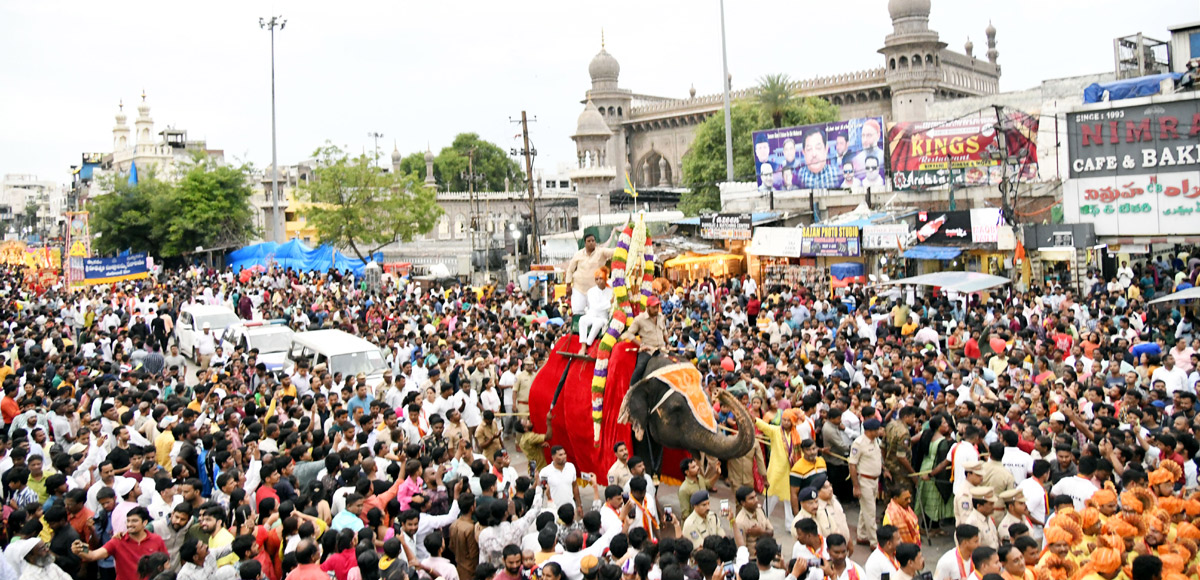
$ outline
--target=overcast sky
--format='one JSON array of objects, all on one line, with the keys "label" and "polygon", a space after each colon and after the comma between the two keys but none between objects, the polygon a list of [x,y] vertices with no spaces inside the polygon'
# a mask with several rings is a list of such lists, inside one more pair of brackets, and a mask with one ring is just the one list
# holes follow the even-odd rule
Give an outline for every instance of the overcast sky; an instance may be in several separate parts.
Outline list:
[{"label": "overcast sky", "polygon": [[[269,34],[258,27],[258,17],[283,13],[288,25],[276,38],[279,160],[284,165],[304,158],[327,139],[358,152],[373,146],[368,132],[382,132],[385,161],[395,141],[402,153],[444,147],[460,132],[474,131],[508,149],[520,127],[509,122],[524,109],[538,120],[529,127],[539,155],[535,166],[551,170],[574,157],[571,135],[589,82],[587,65],[598,50],[603,26],[609,51],[621,64],[620,86],[641,93],[685,98],[692,83],[701,96],[719,91],[721,75],[718,0],[577,2],[563,0],[399,2],[240,1],[197,2],[53,0],[45,2],[3,2],[0,12],[0,173],[29,173],[66,182],[82,152],[110,152],[116,104],[123,99],[131,126],[143,88],[158,130],[169,124],[261,168],[270,162]],[[990,18],[997,27],[1003,91],[1029,88],[1044,79],[1108,71],[1113,68],[1112,39],[1139,32],[1167,41],[1169,25],[1200,20],[1197,0],[1145,0],[1134,7],[1126,0],[1023,0],[979,2],[933,0],[931,26],[957,52],[970,36],[978,58],[986,54],[984,31]],[[885,0],[781,3],[777,1],[739,0],[727,2],[728,58],[735,89],[751,85],[764,74],[783,72],[796,79],[880,67],[884,58],[877,53],[891,27]]]}]

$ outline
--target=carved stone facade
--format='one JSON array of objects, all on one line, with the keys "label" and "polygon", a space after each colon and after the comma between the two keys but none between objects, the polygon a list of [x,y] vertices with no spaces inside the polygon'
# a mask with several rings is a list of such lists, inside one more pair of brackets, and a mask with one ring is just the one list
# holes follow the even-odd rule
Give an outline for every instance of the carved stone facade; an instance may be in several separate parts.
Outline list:
[{"label": "carved stone facade", "polygon": [[[640,94],[618,86],[620,65],[604,46],[588,65],[593,87],[585,93],[585,107],[575,139],[580,153],[579,170],[594,175],[598,166],[613,174],[607,183],[600,179],[577,180],[581,210],[596,205],[587,200],[622,189],[625,172],[638,188],[670,189],[680,187],[682,159],[691,146],[697,126],[711,115],[722,113],[723,94],[697,96],[692,88],[687,98],[678,99]],[[973,46],[968,39],[965,54],[949,50],[936,31],[928,29],[930,0],[890,0],[888,7],[894,31],[885,38],[880,52],[884,61],[879,68],[793,82],[794,95],[823,97],[839,107],[843,119],[882,115],[886,121],[924,121],[928,106],[937,101],[997,93],[1000,73],[994,28],[989,24],[986,33],[989,48],[986,61],[972,56]],[[583,164],[585,153],[597,150],[593,107],[612,135],[600,149],[599,163]],[[756,87],[731,91],[731,100],[755,97]],[[588,132],[586,144],[581,144],[580,134]]]}]

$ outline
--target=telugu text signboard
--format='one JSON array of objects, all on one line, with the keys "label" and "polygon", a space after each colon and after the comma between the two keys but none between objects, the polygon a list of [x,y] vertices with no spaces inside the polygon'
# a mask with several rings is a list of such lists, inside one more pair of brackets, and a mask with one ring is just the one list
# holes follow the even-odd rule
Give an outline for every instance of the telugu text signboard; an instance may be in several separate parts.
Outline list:
[{"label": "telugu text signboard", "polygon": [[908,122],[892,124],[888,134],[890,166],[894,190],[937,188],[953,184],[964,186],[999,184],[1006,174],[1011,181],[1035,179],[1038,172],[1036,143],[1039,121],[1037,117],[1014,112],[1005,114],[1002,124],[1008,153],[1013,162],[1006,167],[1000,159],[1001,150],[997,135],[995,117],[983,116],[944,121]]},{"label": "telugu text signboard", "polygon": [[873,187],[882,190],[885,186],[885,153],[882,147],[882,118],[875,117],[755,132],[753,136],[755,169],[760,188],[779,190],[806,189],[844,189]]},{"label": "telugu text signboard", "polygon": [[806,256],[845,257],[858,257],[861,253],[859,236],[860,231],[858,226],[811,226],[802,228],[802,233],[800,253]]},{"label": "telugu text signboard", "polygon": [[146,278],[150,276],[147,253],[141,253],[109,258],[84,258],[84,280],[87,285],[105,284],[123,281]]},{"label": "telugu text signboard", "polygon": [[700,229],[701,237],[705,239],[738,240],[750,240],[752,236],[752,214],[748,213],[734,214],[714,214],[704,214],[700,218]]},{"label": "telugu text signboard", "polygon": [[1094,224],[1096,235],[1121,236],[1154,235],[1184,235],[1200,233],[1200,116],[1200,99],[1180,100],[1073,112],[1067,115],[1067,170],[1071,178],[1064,183],[1063,204],[1064,216],[1068,222]]}]

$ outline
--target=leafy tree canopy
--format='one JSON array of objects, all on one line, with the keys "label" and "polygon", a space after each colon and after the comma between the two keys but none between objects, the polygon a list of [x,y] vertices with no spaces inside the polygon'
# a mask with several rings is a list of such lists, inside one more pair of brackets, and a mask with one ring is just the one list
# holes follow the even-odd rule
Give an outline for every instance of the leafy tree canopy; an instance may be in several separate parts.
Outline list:
[{"label": "leafy tree canopy", "polygon": [[126,175],[109,175],[100,185],[105,194],[94,198],[89,205],[92,216],[92,227],[98,235],[94,245],[98,253],[113,253],[127,250],[150,253],[163,258],[177,257],[192,252],[197,246],[206,248],[238,246],[255,236],[251,203],[250,166],[219,166],[214,160],[200,153],[185,167],[179,182],[169,183],[158,178],[153,167],[139,168],[138,184],[129,184]]},{"label": "leafy tree canopy", "polygon": [[399,241],[411,241],[414,236],[430,231],[444,211],[436,204],[436,194],[432,189],[424,187],[416,174],[383,172],[373,166],[373,159],[366,155],[350,157],[339,148],[327,142],[313,154],[318,160],[312,179],[300,186],[300,199],[311,204],[301,210],[322,240],[339,247],[349,248],[360,259],[364,260],[387,245]]},{"label": "leafy tree canopy", "polygon": [[[691,189],[681,196],[679,209],[689,215],[698,215],[702,211],[720,211],[720,196],[717,184],[726,181],[724,115],[716,114],[706,119],[697,129],[691,148],[682,160],[683,183]],[[756,131],[771,129],[776,125],[772,116],[757,100],[744,99],[731,104],[731,117],[734,170],[735,180],[751,180],[755,178],[752,135]],[[781,114],[781,126],[789,127],[834,121],[839,118],[838,109],[823,99],[812,97],[789,99]]]}]

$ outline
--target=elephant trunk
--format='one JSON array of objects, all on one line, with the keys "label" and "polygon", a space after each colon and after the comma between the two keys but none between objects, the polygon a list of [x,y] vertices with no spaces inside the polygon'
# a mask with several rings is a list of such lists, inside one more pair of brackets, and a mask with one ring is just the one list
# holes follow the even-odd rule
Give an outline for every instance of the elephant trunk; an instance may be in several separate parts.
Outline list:
[{"label": "elephant trunk", "polygon": [[755,443],[755,423],[748,411],[737,399],[722,388],[718,393],[718,399],[725,408],[731,409],[737,422],[738,430],[736,434],[727,434],[713,433],[706,430],[700,430],[696,443],[689,446],[695,449],[712,456],[725,460],[741,457],[751,452]]}]

